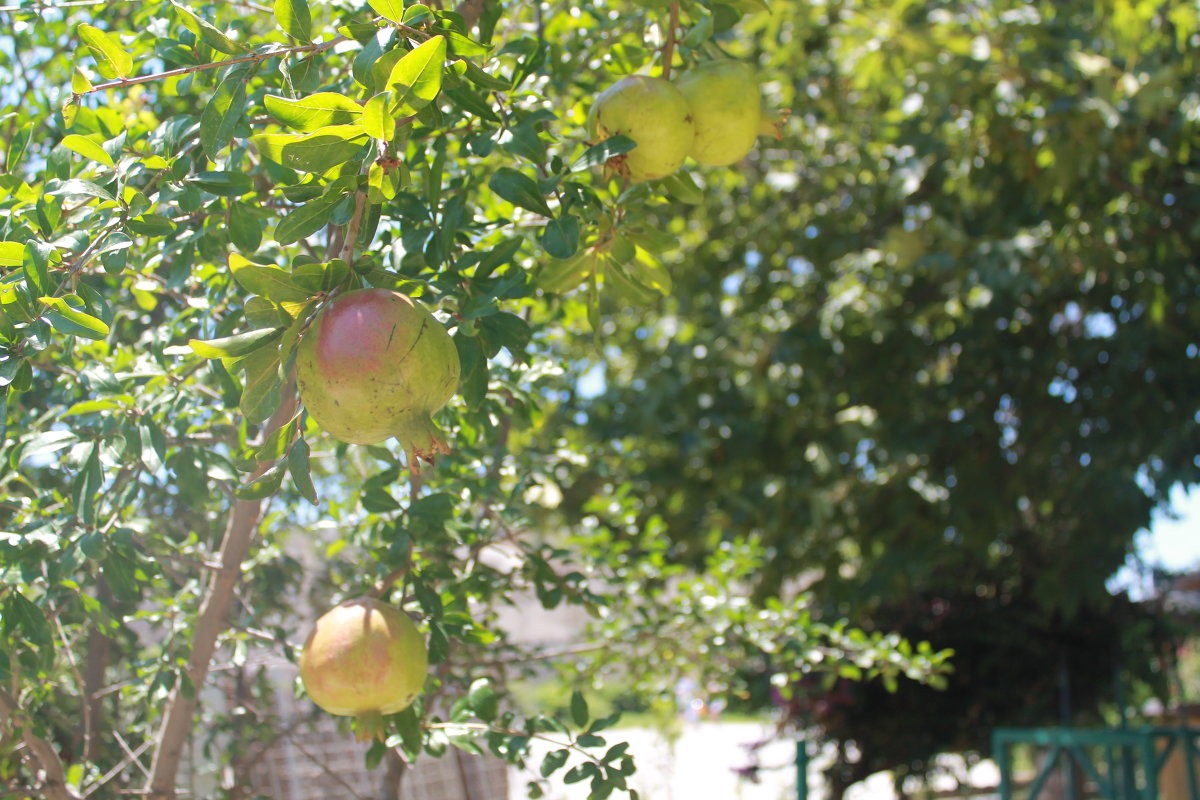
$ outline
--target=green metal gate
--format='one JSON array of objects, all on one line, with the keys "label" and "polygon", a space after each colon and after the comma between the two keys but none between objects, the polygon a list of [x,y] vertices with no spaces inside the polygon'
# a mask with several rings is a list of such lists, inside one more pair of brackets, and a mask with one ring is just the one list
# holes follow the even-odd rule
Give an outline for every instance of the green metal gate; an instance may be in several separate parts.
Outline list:
[{"label": "green metal gate", "polygon": [[[1183,756],[1184,785],[1188,800],[1200,800],[1200,727],[1133,727],[1114,729],[1041,728],[1033,729],[999,728],[992,733],[993,754],[1000,771],[999,800],[1037,800],[1056,767],[1063,767],[1065,800],[1078,800],[1084,796],[1084,786],[1079,785],[1079,777],[1093,785],[1095,793],[1105,800],[1160,800],[1164,767],[1176,752]],[[1032,746],[1044,757],[1027,789],[1018,798],[1013,778],[1013,748],[1022,745]]]}]

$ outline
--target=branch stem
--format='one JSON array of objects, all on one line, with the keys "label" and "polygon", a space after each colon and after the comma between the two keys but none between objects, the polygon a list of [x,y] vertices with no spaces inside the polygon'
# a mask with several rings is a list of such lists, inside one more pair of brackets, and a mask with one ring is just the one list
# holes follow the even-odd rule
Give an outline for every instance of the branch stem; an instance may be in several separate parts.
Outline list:
[{"label": "branch stem", "polygon": [[12,726],[20,729],[22,740],[26,747],[40,766],[43,774],[41,788],[47,800],[80,800],[80,796],[68,787],[62,761],[58,753],[50,742],[37,736],[29,726],[28,721],[17,719],[18,715],[25,716],[25,712],[19,705],[16,699],[0,686],[0,727]]},{"label": "branch stem", "polygon": [[[145,791],[150,800],[173,800],[176,795],[175,783],[185,743],[191,731],[197,696],[201,693],[220,634],[227,628],[227,615],[241,571],[241,565],[247,555],[261,516],[264,500],[238,499],[231,508],[220,550],[220,569],[215,572],[204,595],[194,629],[191,652],[186,671],[177,682],[168,700]],[[283,400],[264,428],[263,439],[295,417],[297,402],[294,386],[290,382],[284,389]],[[275,462],[260,462],[255,478],[267,471]]]},{"label": "branch stem", "polygon": [[662,77],[666,80],[670,79],[676,41],[676,33],[679,23],[679,1],[671,2],[669,13],[669,19],[666,34],[666,38],[663,50],[663,57],[661,71]]},{"label": "branch stem", "polygon": [[283,48],[269,52],[252,54],[220,61],[172,69],[157,73],[127,78],[120,78],[96,85],[76,96],[80,96],[105,90],[123,88],[134,85],[152,82],[241,63],[254,63],[281,56],[300,53],[317,53],[331,48],[349,39],[345,35],[340,35],[327,41]]}]

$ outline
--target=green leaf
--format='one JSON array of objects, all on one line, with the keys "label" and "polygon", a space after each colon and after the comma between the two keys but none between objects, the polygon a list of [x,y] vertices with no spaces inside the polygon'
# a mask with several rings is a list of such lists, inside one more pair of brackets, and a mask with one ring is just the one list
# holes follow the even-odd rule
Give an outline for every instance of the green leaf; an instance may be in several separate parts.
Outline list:
[{"label": "green leaf", "polygon": [[539,238],[543,247],[549,255],[559,259],[568,259],[575,255],[579,247],[580,227],[578,218],[570,214],[566,214],[558,218],[550,220],[542,230]]},{"label": "green leaf", "polygon": [[238,202],[231,202],[229,213],[229,233],[232,244],[240,250],[246,253],[252,253],[256,251],[262,242],[262,227],[258,218],[248,205]]},{"label": "green leaf", "polygon": [[665,295],[671,292],[672,280],[666,269],[650,254],[639,248],[635,257],[626,261],[622,265],[633,279],[645,286],[652,288]]},{"label": "green leaf", "polygon": [[402,19],[402,23],[411,27],[416,27],[428,23],[436,23],[436,18],[428,5],[420,3],[415,3],[406,8]]},{"label": "green leaf", "polygon": [[474,681],[471,685],[468,692],[468,704],[478,717],[485,722],[492,722],[498,714],[498,697],[493,681],[488,678],[481,678]]},{"label": "green leaf", "polygon": [[255,264],[239,254],[229,254],[228,264],[235,281],[249,292],[277,303],[292,302],[304,302],[314,294],[296,284],[288,272],[276,266]]},{"label": "green leaf", "polygon": [[310,449],[306,442],[303,438],[298,438],[290,449],[287,458],[288,470],[294,485],[301,495],[314,506],[320,503],[311,476],[309,460]]},{"label": "green leaf", "polygon": [[637,305],[647,305],[654,302],[657,298],[656,292],[634,279],[623,265],[612,259],[607,259],[604,277],[606,286],[610,288],[621,298]]},{"label": "green leaf", "polygon": [[283,328],[270,328],[249,331],[231,336],[208,340],[201,340],[191,339],[188,344],[197,355],[206,358],[222,358],[243,356],[265,345],[282,334]]},{"label": "green leaf", "polygon": [[403,0],[368,0],[368,4],[378,15],[382,16],[391,21],[398,23],[402,21],[404,12],[404,4]]},{"label": "green leaf", "polygon": [[20,453],[20,459],[26,459],[46,455],[56,452],[73,444],[78,441],[78,437],[73,431],[49,431],[37,435],[27,441]]},{"label": "green leaf", "polygon": [[577,689],[573,691],[570,702],[570,712],[573,720],[578,727],[585,727],[589,719],[589,711],[587,702],[580,690]]},{"label": "green leaf", "polygon": [[60,109],[64,128],[68,129],[72,128],[79,112],[79,102],[76,96],[70,96],[62,105]]},{"label": "green leaf", "polygon": [[583,154],[571,164],[570,171],[577,171],[603,165],[611,158],[628,152],[636,146],[636,142],[628,137],[621,135],[616,135],[587,148]]},{"label": "green leaf", "polygon": [[301,98],[291,99],[274,95],[265,95],[264,104],[268,112],[286,125],[302,131],[310,132],[329,125],[350,124],[359,122],[364,108],[349,97],[335,92],[319,92]]},{"label": "green leaf", "polygon": [[476,116],[489,121],[499,123],[501,120],[486,99],[467,87],[463,86],[458,88],[445,90],[445,95],[458,107]]},{"label": "green leaf", "polygon": [[23,263],[25,255],[25,246],[23,243],[10,241],[0,241],[0,267],[20,267]]},{"label": "green leaf", "polygon": [[398,61],[392,69],[384,87],[392,92],[393,113],[398,116],[412,115],[434,100],[441,88],[446,52],[446,39],[442,36],[434,36],[417,47]]},{"label": "green leaf", "polygon": [[73,482],[72,497],[72,502],[81,523],[86,526],[91,526],[95,524],[96,502],[96,496],[104,479],[99,458],[100,445],[98,442],[93,444],[84,466],[76,476]]},{"label": "green leaf", "polygon": [[252,352],[240,361],[239,366],[245,371],[245,382],[239,404],[239,409],[249,423],[256,424],[265,420],[278,408],[281,398],[282,378],[280,374],[280,355],[277,347],[262,347]]},{"label": "green leaf", "polygon": [[311,17],[307,0],[275,0],[273,7],[275,17],[281,29],[290,36],[304,43],[311,43]]},{"label": "green leaf", "polygon": [[176,227],[172,221],[160,215],[152,214],[145,214],[129,220],[128,224],[130,231],[146,236],[166,236],[175,231]]},{"label": "green leaf", "polygon": [[47,188],[46,194],[74,196],[82,195],[95,197],[107,201],[115,201],[115,197],[110,192],[94,182],[81,179],[70,179],[58,183],[51,188]]},{"label": "green leaf", "polygon": [[703,203],[705,195],[689,174],[683,172],[677,172],[660,180],[659,185],[669,196],[686,204],[695,205]]},{"label": "green leaf", "polygon": [[368,135],[375,139],[390,142],[395,132],[395,118],[389,113],[388,108],[391,102],[391,94],[387,92],[381,92],[370,98],[364,107],[361,120],[364,129]]},{"label": "green leaf", "polygon": [[577,765],[564,774],[563,779],[564,783],[571,784],[580,782],[587,779],[591,775],[592,771],[595,767],[590,761],[583,764]]},{"label": "green leaf", "polygon": [[215,93],[206,106],[200,120],[200,138],[206,154],[213,160],[231,142],[235,127],[245,112],[247,98],[246,93],[246,85],[252,74],[252,70],[238,70],[228,75],[222,80]]},{"label": "green leaf", "polygon": [[253,191],[253,178],[248,174],[240,172],[218,171],[204,171],[196,174],[189,179],[189,183],[204,191],[218,196],[233,197],[239,197]]},{"label": "green leaf", "polygon": [[453,336],[460,362],[460,391],[468,407],[473,409],[478,407],[485,397],[489,381],[489,372],[487,360],[483,353],[479,338],[467,336],[461,329]]},{"label": "green leaf", "polygon": [[104,339],[109,333],[109,326],[102,321],[69,305],[64,297],[40,297],[39,301],[54,310],[45,314],[52,327],[62,333],[92,339]]},{"label": "green leaf", "polygon": [[9,595],[6,612],[4,616],[4,631],[11,633],[14,627],[19,625],[24,633],[24,638],[40,647],[50,646],[52,642],[51,628],[44,612],[35,604],[19,592],[12,590]]},{"label": "green leaf", "polygon": [[240,499],[262,499],[274,494],[281,486],[285,471],[285,462],[281,461],[274,465],[261,475],[236,489],[234,495]]},{"label": "green leaf", "polygon": [[89,138],[76,134],[70,134],[63,138],[61,144],[68,149],[89,159],[111,167],[115,166],[113,159],[101,146]]},{"label": "green leaf", "polygon": [[123,394],[99,399],[82,401],[74,404],[61,414],[61,418],[109,410],[131,408],[136,404],[133,395]]},{"label": "green leaf", "polygon": [[285,166],[307,172],[322,173],[353,158],[361,153],[366,142],[366,133],[360,125],[336,125],[322,128],[312,133],[285,143],[281,149],[281,163]]},{"label": "green leaf", "polygon": [[292,244],[316,232],[328,222],[332,216],[335,204],[323,198],[318,198],[295,209],[277,225],[274,234],[275,241],[283,245]]},{"label": "green leaf", "polygon": [[544,264],[535,276],[535,282],[544,291],[554,293],[566,293],[578,287],[593,272],[597,265],[597,256],[593,253],[585,251],[567,260],[554,260]]},{"label": "green leaf", "polygon": [[97,63],[97,70],[105,79],[123,78],[128,77],[133,71],[133,57],[124,50],[117,39],[99,28],[81,23],[76,30],[77,34],[87,47]]},{"label": "green leaf", "polygon": [[466,66],[463,76],[480,88],[492,91],[509,91],[512,87],[511,82],[494,76],[484,70],[472,61],[463,59]]},{"label": "green leaf", "polygon": [[230,55],[237,55],[247,52],[249,48],[230,39],[226,34],[179,3],[174,0],[170,0],[172,6],[181,12],[184,24],[190,31],[213,49],[219,52]]},{"label": "green leaf", "polygon": [[460,58],[476,56],[486,56],[491,48],[461,33],[452,30],[447,33],[449,54]]},{"label": "green leaf", "polygon": [[493,175],[488,184],[492,191],[508,202],[547,217],[554,217],[537,184],[533,179],[510,167],[500,167]]},{"label": "green leaf", "polygon": [[92,90],[93,86],[91,82],[79,67],[75,67],[72,72],[71,89],[74,94],[83,94]]},{"label": "green leaf", "polygon": [[547,753],[542,762],[540,769],[540,773],[542,777],[548,777],[553,773],[565,765],[570,755],[570,751],[564,748]]}]

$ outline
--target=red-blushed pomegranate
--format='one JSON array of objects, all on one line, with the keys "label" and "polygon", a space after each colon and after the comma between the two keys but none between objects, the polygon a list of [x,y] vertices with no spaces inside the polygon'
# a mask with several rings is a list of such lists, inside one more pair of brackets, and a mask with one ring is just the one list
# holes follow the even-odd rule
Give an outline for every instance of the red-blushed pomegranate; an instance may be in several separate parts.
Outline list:
[{"label": "red-blushed pomegranate", "polygon": [[423,688],[428,666],[426,642],[406,613],[367,596],[343,602],[320,617],[304,645],[300,661],[300,675],[309,696],[315,704],[331,714],[356,717],[358,721],[356,736],[361,740],[382,738],[383,715],[396,713],[408,707]]},{"label": "red-blushed pomegranate", "polygon": [[435,454],[449,451],[430,415],[447,403],[458,387],[460,368],[456,347],[442,324],[423,307],[401,293],[385,289],[361,289],[338,295],[318,314],[301,339],[297,349],[297,383],[304,406],[320,426],[336,439],[355,444],[374,444],[395,436],[407,453],[410,467],[417,469],[421,461],[432,462]]},{"label": "red-blushed pomegranate", "polygon": [[724,59],[699,64],[679,78],[676,84],[689,103],[695,132],[689,155],[703,165],[724,166],[740,160],[750,151],[760,131],[762,113],[759,87],[752,68],[741,62]]},{"label": "red-blushed pomegranate", "polygon": [[665,177],[676,171],[683,163],[692,144],[693,134],[689,104],[677,88],[662,78],[637,75],[623,78],[598,95],[589,112],[587,120],[588,135],[598,142],[615,135],[624,135],[636,142],[635,149],[613,159],[615,167],[637,182]]}]

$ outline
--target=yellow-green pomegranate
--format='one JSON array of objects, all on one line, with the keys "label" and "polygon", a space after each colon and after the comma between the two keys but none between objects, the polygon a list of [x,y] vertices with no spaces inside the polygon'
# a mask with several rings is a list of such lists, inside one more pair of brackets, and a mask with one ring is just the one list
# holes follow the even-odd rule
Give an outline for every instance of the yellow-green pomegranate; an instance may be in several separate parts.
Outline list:
[{"label": "yellow-green pomegranate", "polygon": [[615,135],[624,135],[638,144],[634,149],[613,159],[615,167],[637,182],[665,177],[676,171],[682,164],[691,148],[694,135],[688,102],[676,87],[662,78],[637,75],[623,78],[598,95],[588,114],[588,134],[593,141],[600,141]]},{"label": "yellow-green pomegranate", "polygon": [[309,696],[315,704],[331,714],[356,717],[358,721],[356,736],[361,740],[380,738],[383,730],[383,715],[396,713],[408,707],[423,688],[428,666],[426,643],[407,613],[368,597],[343,602],[320,617],[304,645],[300,661],[300,676]]},{"label": "yellow-green pomegranate", "polygon": [[689,103],[695,134],[688,154],[700,163],[715,166],[725,166],[741,160],[750,150],[760,132],[762,113],[759,88],[753,70],[749,65],[731,60],[717,60],[698,65],[680,77],[675,83]]},{"label": "yellow-green pomegranate", "polygon": [[457,388],[460,368],[456,347],[444,327],[427,310],[403,294],[385,289],[362,289],[337,296],[319,313],[301,339],[297,351],[297,381],[302,402],[323,430],[338,439],[353,444],[374,444],[395,436],[408,455],[409,464],[414,468],[448,449],[430,415],[450,400]]}]

